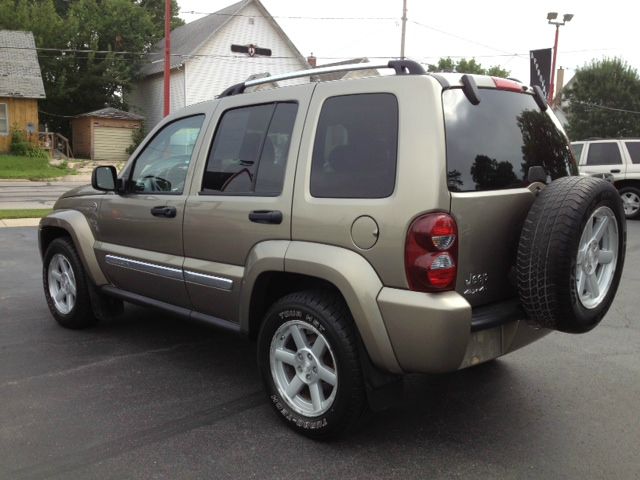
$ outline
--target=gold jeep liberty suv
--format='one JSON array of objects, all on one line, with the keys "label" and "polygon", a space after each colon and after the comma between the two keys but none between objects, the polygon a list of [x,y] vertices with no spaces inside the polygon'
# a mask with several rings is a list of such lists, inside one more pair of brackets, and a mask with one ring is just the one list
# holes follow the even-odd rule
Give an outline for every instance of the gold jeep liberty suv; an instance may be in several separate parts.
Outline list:
[{"label": "gold jeep liberty suv", "polygon": [[[538,88],[490,76],[427,73],[413,61],[392,61],[383,65],[362,64],[311,70],[243,82],[227,89],[214,100],[190,106],[168,116],[150,132],[118,175],[113,167],[97,167],[91,185],[65,193],[39,227],[45,295],[53,317],[65,328],[84,328],[121,311],[123,301],[146,305],[242,334],[257,341],[258,362],[268,398],[278,416],[294,430],[313,438],[335,437],[356,425],[367,409],[381,409],[397,399],[403,374],[452,372],[500,357],[543,337],[552,330],[573,333],[588,332],[600,322],[614,299],[624,264],[626,226],[621,198],[613,185],[600,179],[580,175],[569,142]],[[392,69],[391,75],[345,80],[309,82],[252,92],[246,90],[261,84],[321,75],[332,70]]]}]

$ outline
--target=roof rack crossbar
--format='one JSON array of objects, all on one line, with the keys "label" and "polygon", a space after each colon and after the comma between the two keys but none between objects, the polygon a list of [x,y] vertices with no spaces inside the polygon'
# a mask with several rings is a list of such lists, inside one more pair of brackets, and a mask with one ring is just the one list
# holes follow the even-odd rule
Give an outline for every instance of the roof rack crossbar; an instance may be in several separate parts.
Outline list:
[{"label": "roof rack crossbar", "polygon": [[377,64],[363,63],[326,67],[322,67],[291,72],[242,82],[229,87],[221,93],[218,97],[225,97],[243,93],[246,88],[256,86],[262,84],[329,73],[344,71],[351,71],[384,68],[391,68],[395,70],[396,74],[415,74],[417,75],[426,73],[423,67],[415,61],[407,60],[392,60],[385,64]]}]

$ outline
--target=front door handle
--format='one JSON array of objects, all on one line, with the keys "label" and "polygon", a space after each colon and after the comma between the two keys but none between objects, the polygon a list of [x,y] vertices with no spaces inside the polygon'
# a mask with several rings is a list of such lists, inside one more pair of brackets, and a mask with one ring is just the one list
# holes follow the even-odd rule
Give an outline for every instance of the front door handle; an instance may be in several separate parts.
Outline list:
[{"label": "front door handle", "polygon": [[151,214],[154,216],[161,217],[172,218],[176,217],[177,212],[175,207],[169,206],[156,206],[151,209]]},{"label": "front door handle", "polygon": [[622,171],[619,169],[611,169],[610,172],[613,173],[619,173]]},{"label": "front door handle", "polygon": [[281,211],[275,210],[254,210],[249,213],[248,217],[251,222],[265,224],[281,224],[283,219],[283,215]]}]

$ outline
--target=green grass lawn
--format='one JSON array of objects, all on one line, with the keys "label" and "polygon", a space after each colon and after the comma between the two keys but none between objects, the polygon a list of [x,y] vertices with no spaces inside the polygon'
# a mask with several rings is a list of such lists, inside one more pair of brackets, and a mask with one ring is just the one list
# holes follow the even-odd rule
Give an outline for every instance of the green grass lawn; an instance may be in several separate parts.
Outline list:
[{"label": "green grass lawn", "polygon": [[41,180],[64,176],[76,173],[76,171],[64,165],[58,166],[49,165],[48,159],[26,157],[10,155],[0,155],[0,179],[18,179]]},{"label": "green grass lawn", "polygon": [[5,219],[37,218],[41,218],[43,217],[52,211],[52,209],[7,209],[5,210],[0,210],[0,220]]}]

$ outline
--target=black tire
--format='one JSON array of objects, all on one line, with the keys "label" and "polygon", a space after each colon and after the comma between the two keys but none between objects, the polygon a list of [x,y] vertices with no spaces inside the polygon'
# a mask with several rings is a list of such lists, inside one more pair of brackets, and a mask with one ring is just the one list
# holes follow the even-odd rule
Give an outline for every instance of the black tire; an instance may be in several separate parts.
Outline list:
[{"label": "black tire", "polygon": [[[628,196],[635,199],[640,199],[640,189],[635,187],[627,186],[620,189],[619,192],[621,197]],[[626,218],[632,220],[636,220],[640,218],[640,208],[633,213],[625,214]]]},{"label": "black tire", "polygon": [[[269,399],[278,416],[290,427],[297,432],[313,439],[327,439],[336,437],[354,428],[359,422],[366,409],[366,396],[362,370],[358,355],[358,338],[350,313],[342,298],[335,294],[318,289],[289,294],[280,299],[271,307],[266,315],[258,337],[258,364]],[[277,386],[277,381],[272,373],[270,354],[273,342],[285,336],[274,337],[278,330],[292,324],[306,324],[322,333],[335,359],[335,371],[338,379],[334,398],[328,410],[316,416],[308,416],[293,409]],[[295,367],[290,367],[292,374],[291,381],[297,375]],[[306,392],[311,393],[308,385],[301,390],[301,396]],[[311,345],[312,338],[305,336],[305,340],[309,340]]]},{"label": "black tire", "polygon": [[[71,240],[65,237],[61,237],[53,240],[48,247],[45,253],[43,263],[43,281],[45,297],[50,311],[57,322],[63,327],[73,329],[81,329],[95,325],[97,320],[92,311],[89,291],[90,287],[82,264]],[[61,255],[68,263],[73,273],[76,293],[73,305],[68,311],[61,311],[52,297],[49,279],[49,266],[51,262],[60,259]]]},{"label": "black tire", "polygon": [[[521,233],[517,259],[517,280],[520,299],[530,322],[537,326],[569,333],[584,333],[594,328],[602,319],[608,310],[615,296],[623,268],[626,243],[626,224],[621,199],[615,187],[606,181],[590,177],[566,177],[554,181],[543,190],[530,209]],[[610,285],[599,302],[587,309],[578,295],[576,271],[579,243],[586,224],[596,210],[606,206],[613,214],[617,223],[617,256]]]}]

